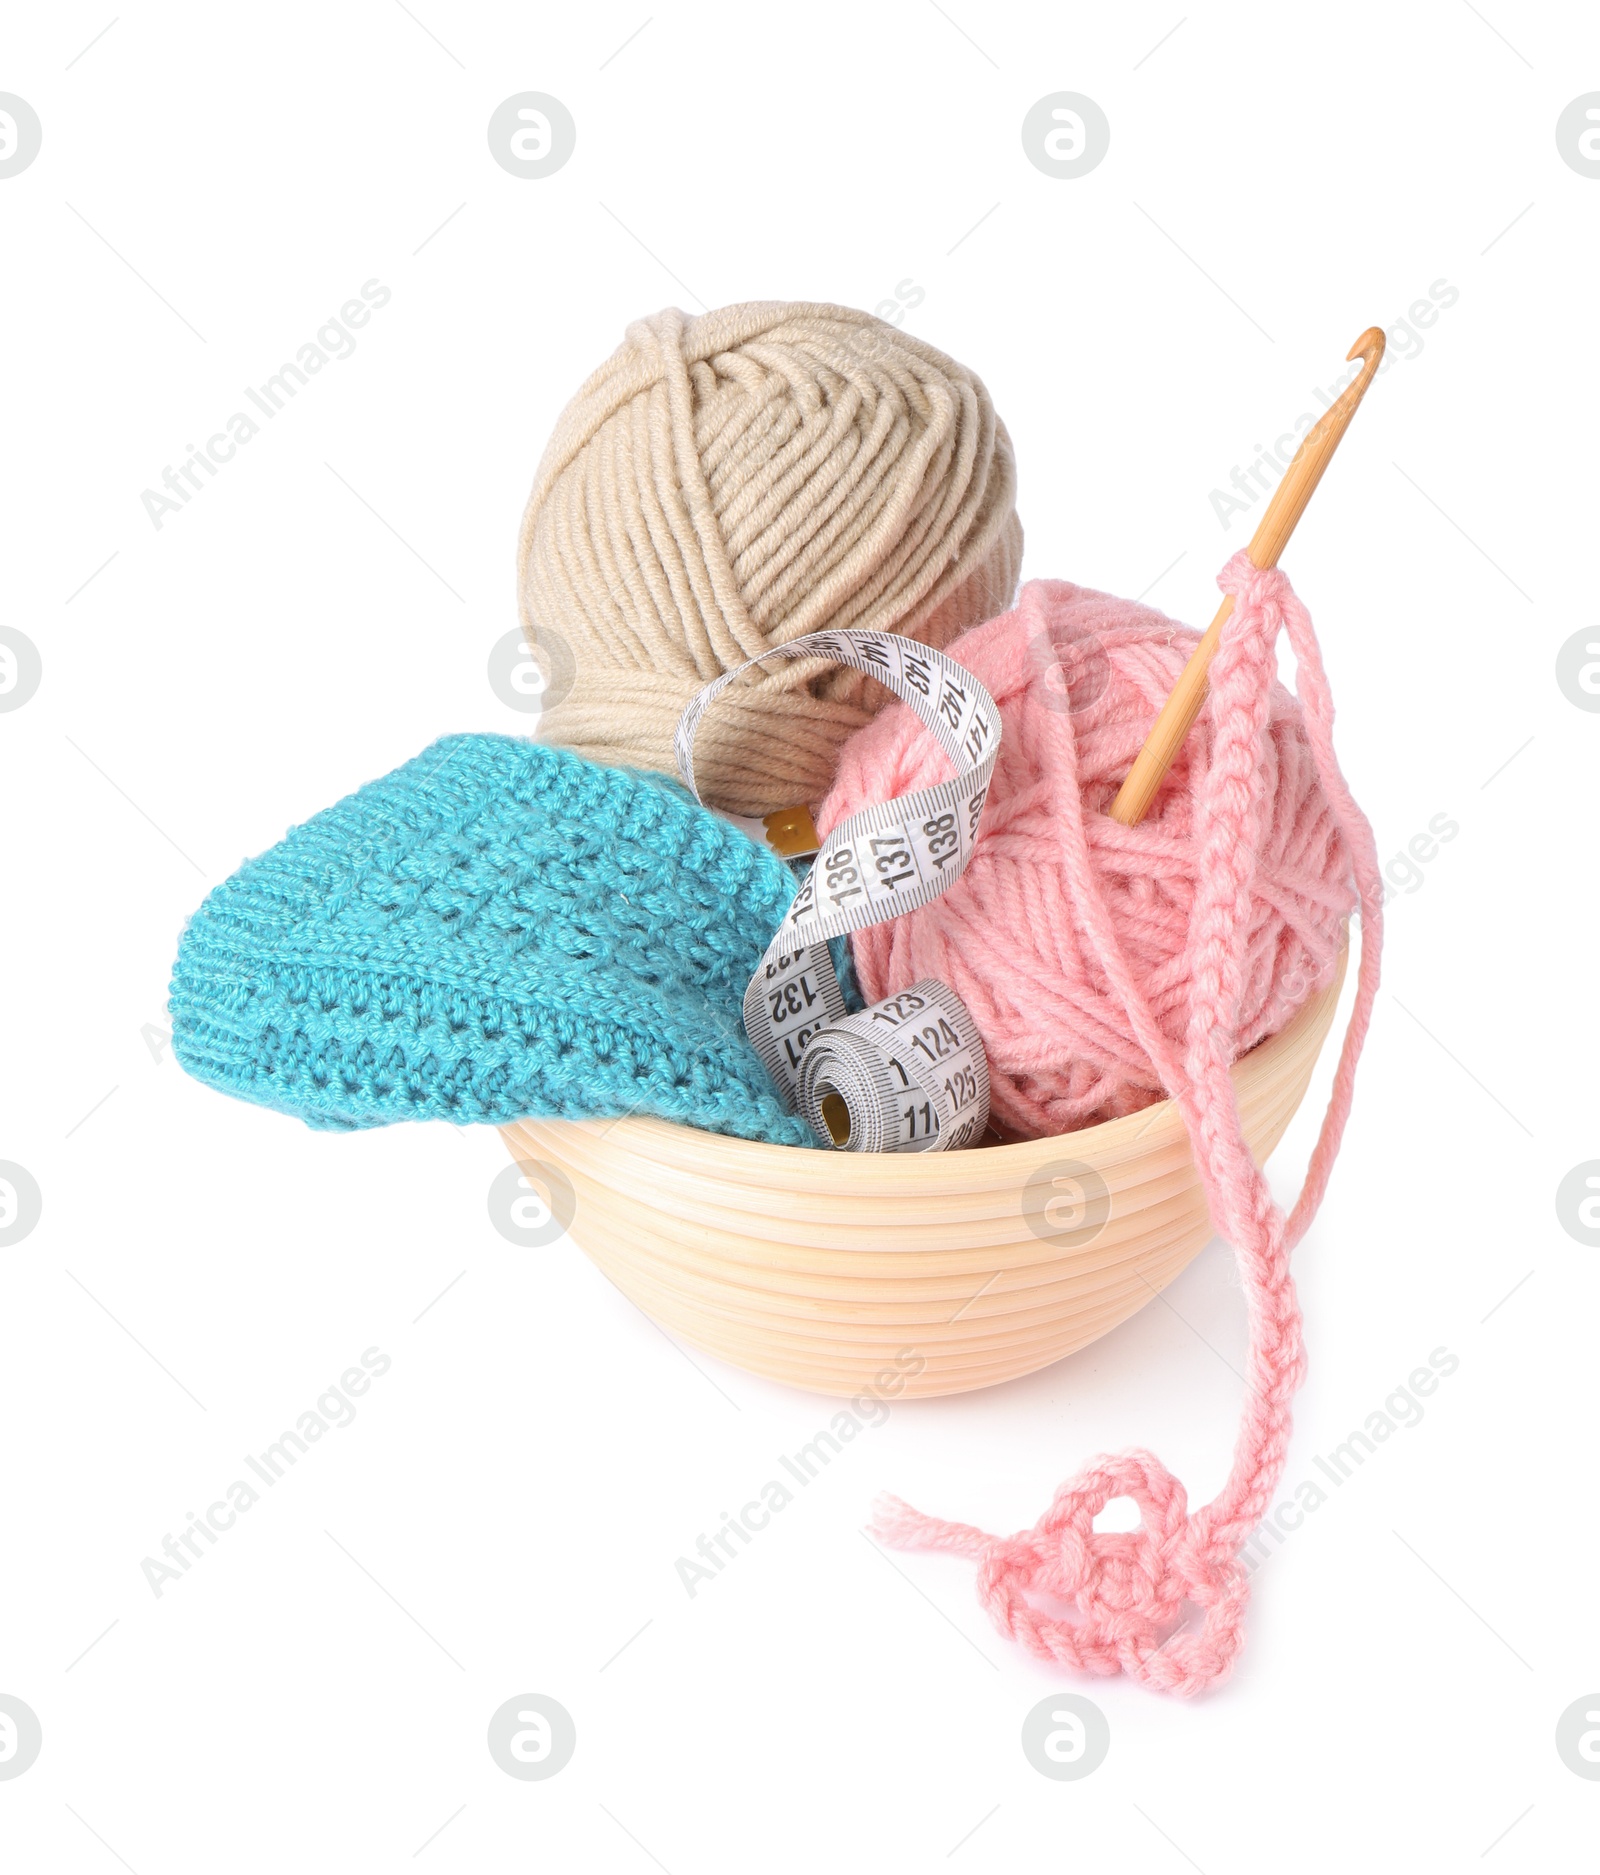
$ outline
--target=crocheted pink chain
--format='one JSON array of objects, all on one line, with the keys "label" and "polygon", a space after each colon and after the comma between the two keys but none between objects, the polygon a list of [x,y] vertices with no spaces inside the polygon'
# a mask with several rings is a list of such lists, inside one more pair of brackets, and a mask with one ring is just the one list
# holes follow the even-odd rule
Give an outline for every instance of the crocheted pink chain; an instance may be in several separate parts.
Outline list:
[{"label": "crocheted pink chain", "polygon": [[[1196,887],[1188,935],[1189,1011],[1181,1059],[1141,993],[1094,882],[1070,731],[1062,725],[1062,859],[1071,901],[1138,1038],[1181,1111],[1216,1229],[1234,1245],[1247,1301],[1250,1341],[1244,1413],[1228,1480],[1214,1501],[1190,1513],[1183,1485],[1147,1450],[1096,1459],[1062,1487],[1034,1528],[1006,1538],[922,1515],[891,1495],[879,1500],[873,1533],[894,1547],[942,1549],[976,1557],[978,1594],[999,1628],[1039,1656],[1091,1674],[1125,1673],[1160,1689],[1190,1696],[1224,1678],[1241,1644],[1249,1582],[1238,1552],[1265,1512],[1282,1471],[1291,1429],[1291,1400],[1304,1374],[1303,1331],[1288,1259],[1320,1204],[1350,1109],[1355,1073],[1377,990],[1381,949],[1381,883],[1372,831],[1350,794],[1332,749],[1332,700],[1309,615],[1280,571],[1256,569],[1242,551],[1220,573],[1217,584],[1236,600],[1208,674],[1215,743],[1195,806]],[[1319,781],[1350,852],[1363,921],[1357,990],[1327,1109],[1300,1196],[1288,1216],[1276,1204],[1244,1138],[1231,1075],[1250,889],[1267,804],[1259,767],[1279,632],[1286,628],[1298,665],[1297,685]],[[1093,1518],[1119,1495],[1133,1499],[1143,1519],[1135,1532],[1096,1532]],[[1049,1616],[1028,1599],[1030,1589],[1077,1607],[1077,1620]],[[1198,1623],[1184,1623],[1186,1602],[1202,1612]]]}]

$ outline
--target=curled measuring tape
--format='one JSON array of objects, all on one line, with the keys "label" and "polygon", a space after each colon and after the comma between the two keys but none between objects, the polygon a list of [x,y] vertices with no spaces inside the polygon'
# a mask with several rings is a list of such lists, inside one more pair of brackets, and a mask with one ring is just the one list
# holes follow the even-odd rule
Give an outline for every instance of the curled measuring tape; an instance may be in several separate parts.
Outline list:
[{"label": "curled measuring tape", "polygon": [[848,1015],[827,942],[919,909],[948,889],[970,862],[1002,732],[999,711],[984,686],[967,670],[937,650],[889,633],[818,632],[792,641],[727,672],[699,692],[678,722],[674,747],[680,774],[699,799],[693,771],[693,746],[699,723],[723,689],[756,666],[807,658],[839,662],[873,677],[912,709],[943,747],[956,771],[950,780],[865,809],[844,821],[825,840],[744,995],[744,1026],[781,1096],[805,1116],[822,1144],[847,1150],[894,1152],[948,1150],[975,1144],[987,1125],[990,1081],[982,1041],[966,1007],[947,985],[927,980],[856,1015]]},{"label": "curled measuring tape", "polygon": [[927,978],[861,1012],[824,1025],[803,1053],[798,1106],[817,1136],[835,1146],[870,1152],[940,1149],[973,1143],[988,1118],[989,1086],[986,1053],[966,1008],[950,985]]}]

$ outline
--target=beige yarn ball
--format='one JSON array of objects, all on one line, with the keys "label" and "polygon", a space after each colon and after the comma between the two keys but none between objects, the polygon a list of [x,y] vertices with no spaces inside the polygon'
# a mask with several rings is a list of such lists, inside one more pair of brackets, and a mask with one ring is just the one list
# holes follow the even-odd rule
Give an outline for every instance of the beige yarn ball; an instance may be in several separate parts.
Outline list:
[{"label": "beige yarn ball", "polygon": [[[682,710],[704,684],[769,647],[826,627],[894,630],[941,647],[967,627],[1008,609],[1016,586],[1022,549],[1011,442],[979,377],[929,345],[861,311],[826,305],[757,302],[690,317],[672,308],[629,326],[624,343],[567,405],[542,459],[521,527],[518,576],[523,627],[532,644],[549,634],[569,648],[576,671],[569,694],[546,707],[539,735],[600,762],[676,773],[671,740]],[[696,777],[708,802],[751,816],[822,798],[832,780],[838,748],[889,696],[870,678],[805,662],[754,675],[718,702],[696,741]]]}]

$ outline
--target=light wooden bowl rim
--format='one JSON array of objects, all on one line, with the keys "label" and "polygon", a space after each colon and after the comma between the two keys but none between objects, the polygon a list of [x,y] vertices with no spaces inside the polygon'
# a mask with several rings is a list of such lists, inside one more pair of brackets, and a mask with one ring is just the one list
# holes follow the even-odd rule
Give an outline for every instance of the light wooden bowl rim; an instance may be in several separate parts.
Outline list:
[{"label": "light wooden bowl rim", "polygon": [[[1176,1104],[1168,1099],[1127,1115],[1073,1132],[959,1152],[892,1155],[823,1151],[754,1142],[640,1115],[607,1121],[574,1121],[561,1123],[611,1150],[621,1150],[681,1175],[688,1172],[718,1183],[775,1192],[804,1190],[820,1198],[858,1199],[1018,1190],[1039,1169],[1067,1158],[1091,1165],[1103,1174],[1121,1167],[1142,1168],[1156,1150],[1188,1136]],[[1349,959],[1344,948],[1331,981],[1296,1013],[1289,1023],[1240,1058],[1232,1069],[1241,1099],[1254,1092],[1254,1083],[1272,1074],[1278,1055],[1298,1053],[1310,1030],[1319,1030],[1311,1049],[1314,1057],[1331,1022]]]}]

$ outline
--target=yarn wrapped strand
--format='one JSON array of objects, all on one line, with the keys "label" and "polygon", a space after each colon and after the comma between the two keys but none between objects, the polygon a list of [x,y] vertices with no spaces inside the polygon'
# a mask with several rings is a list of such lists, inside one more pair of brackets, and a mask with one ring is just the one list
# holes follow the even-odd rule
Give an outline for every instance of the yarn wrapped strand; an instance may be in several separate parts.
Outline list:
[{"label": "yarn wrapped strand", "polygon": [[[891,1546],[943,1549],[976,1559],[978,1596],[999,1628],[1040,1657],[1092,1675],[1124,1673],[1160,1690],[1193,1696],[1225,1678],[1241,1645],[1249,1582],[1239,1552],[1264,1515],[1282,1473],[1291,1429],[1291,1402],[1305,1371],[1302,1325],[1289,1259],[1320,1205],[1349,1114],[1355,1074],[1378,986],[1382,935],[1381,883],[1372,832],[1350,794],[1332,749],[1332,699],[1308,614],[1279,570],[1259,571],[1242,552],[1225,567],[1218,584],[1237,601],[1210,671],[1211,758],[1196,784],[1193,900],[1187,942],[1188,1018],[1181,1049],[1163,1029],[1094,882],[1082,805],[1068,806],[1060,833],[1074,907],[1140,1046],[1146,1050],[1182,1114],[1215,1227],[1234,1247],[1248,1304],[1249,1351],[1244,1410],[1228,1478],[1215,1500],[1191,1512],[1183,1486],[1155,1456],[1141,1448],[1095,1459],[1062,1487],[1034,1527],[1006,1538],[923,1515],[891,1495],[878,1502],[874,1534]],[[1231,1077],[1258,834],[1263,814],[1262,759],[1277,636],[1285,628],[1296,656],[1306,731],[1324,795],[1343,832],[1361,908],[1361,953],[1356,993],[1328,1105],[1299,1198],[1285,1215],[1245,1142]],[[1119,1495],[1134,1500],[1142,1519],[1136,1532],[1096,1532],[1093,1518]],[[1076,1618],[1057,1618],[1030,1601],[1030,1593],[1052,1595],[1076,1610]],[[1062,720],[1060,758],[1073,760],[1071,728]],[[1186,1603],[1200,1610],[1198,1621],[1185,1622]]]},{"label": "yarn wrapped strand", "polygon": [[[971,1012],[989,1053],[995,1127],[1007,1139],[1063,1134],[1145,1108],[1166,1094],[1155,1063],[1134,1034],[1075,903],[1086,892],[1103,905],[1168,1042],[1181,1047],[1189,1017],[1188,937],[1197,886],[1197,783],[1212,758],[1214,719],[1201,716],[1146,819],[1131,829],[1112,818],[1111,805],[1150,724],[1196,642],[1194,633],[1147,607],[1062,582],[1033,581],[1014,610],[968,632],[948,653],[987,688],[998,704],[1005,735],[984,805],[983,832],[969,869],[941,899],[910,916],[857,933],[851,941],[864,992],[874,1003],[928,977],[947,982]],[[1355,905],[1349,852],[1319,777],[1300,707],[1286,688],[1271,683],[1255,793],[1262,803],[1247,913],[1240,927],[1245,965],[1236,1021],[1239,1054],[1280,1030],[1339,970],[1346,918]],[[945,758],[909,710],[889,708],[847,746],[816,825],[824,836],[867,803],[903,795],[941,780]],[[1069,816],[1082,816],[1088,847],[1088,875],[1077,879],[1060,831]]]},{"label": "yarn wrapped strand", "polygon": [[[703,685],[774,646],[825,628],[894,630],[938,648],[1011,603],[1022,553],[1012,443],[980,378],[931,346],[865,313],[833,305],[742,304],[692,318],[672,308],[630,325],[623,346],[583,385],[555,426],[526,507],[518,551],[522,627],[536,649],[544,636],[571,654],[571,691],[547,704],[539,734],[598,762],[673,772],[673,728]],[[828,665],[795,663],[765,674],[720,709],[696,756],[706,800],[735,814],[760,815],[823,797],[840,747],[888,698],[870,678]]]}]

